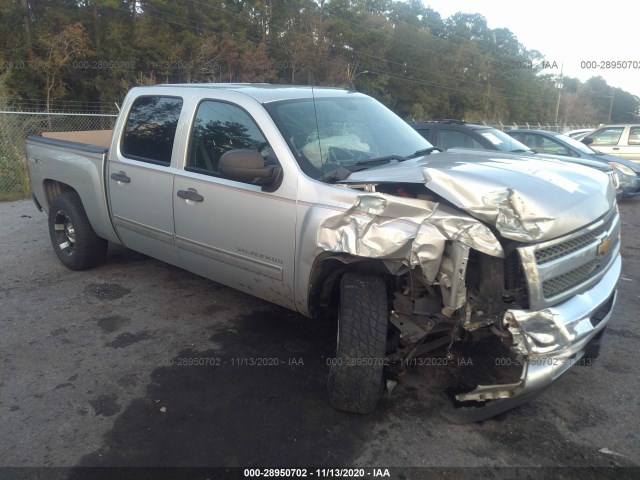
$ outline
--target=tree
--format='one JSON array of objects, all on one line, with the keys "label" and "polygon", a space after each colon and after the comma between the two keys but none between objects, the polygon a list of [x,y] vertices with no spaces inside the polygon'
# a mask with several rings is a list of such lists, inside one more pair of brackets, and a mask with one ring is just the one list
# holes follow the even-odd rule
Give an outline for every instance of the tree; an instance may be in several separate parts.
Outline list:
[{"label": "tree", "polygon": [[83,60],[94,53],[89,47],[86,30],[80,22],[65,27],[58,33],[42,32],[38,39],[39,48],[42,52],[42,56],[38,60],[44,73],[46,105],[45,110],[50,112],[51,100],[64,96],[66,85],[65,76],[70,70],[74,61]]},{"label": "tree", "polygon": [[[482,15],[459,12],[445,19],[418,0],[0,0],[0,54],[7,101],[18,100],[50,110],[55,101],[73,102],[81,108],[97,110],[121,101],[128,88],[134,85],[161,82],[264,81],[353,87],[378,99],[404,117],[417,114],[429,118],[457,118],[488,122],[554,122],[557,98],[556,77],[543,70],[541,53],[527,48],[506,28],[490,29]],[[584,83],[565,77],[558,117],[570,122],[590,123],[634,120],[639,100],[627,92],[613,88],[597,76]]]}]

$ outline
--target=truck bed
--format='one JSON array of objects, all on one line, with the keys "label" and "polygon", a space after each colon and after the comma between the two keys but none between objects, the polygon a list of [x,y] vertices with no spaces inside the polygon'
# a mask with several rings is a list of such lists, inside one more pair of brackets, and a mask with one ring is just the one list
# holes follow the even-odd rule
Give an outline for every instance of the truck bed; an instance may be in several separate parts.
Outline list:
[{"label": "truck bed", "polygon": [[81,198],[85,210],[93,228],[97,235],[113,242],[120,243],[110,220],[104,179],[109,143],[105,138],[111,135],[111,131],[93,131],[89,132],[51,132],[38,136],[30,136],[27,140],[27,156],[33,193],[38,203],[47,212],[51,199],[60,192],[70,189],[75,189]]},{"label": "truck bed", "polygon": [[109,148],[113,131],[111,130],[93,130],[91,131],[82,131],[60,132],[43,132],[41,137],[46,138],[64,140],[84,144],[96,146],[105,148]]}]

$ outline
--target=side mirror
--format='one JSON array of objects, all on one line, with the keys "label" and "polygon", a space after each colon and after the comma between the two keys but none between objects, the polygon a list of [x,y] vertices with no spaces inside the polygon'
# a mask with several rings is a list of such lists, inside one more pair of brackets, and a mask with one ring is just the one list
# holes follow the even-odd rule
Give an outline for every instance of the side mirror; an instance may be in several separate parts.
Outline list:
[{"label": "side mirror", "polygon": [[593,138],[587,137],[586,137],[582,139],[581,142],[586,145],[591,145],[593,142]]},{"label": "side mirror", "polygon": [[220,158],[218,166],[219,170],[223,177],[238,181],[262,186],[264,191],[272,192],[278,188],[282,180],[282,168],[278,165],[265,165],[265,161],[260,152],[246,149],[237,149],[225,152]]}]

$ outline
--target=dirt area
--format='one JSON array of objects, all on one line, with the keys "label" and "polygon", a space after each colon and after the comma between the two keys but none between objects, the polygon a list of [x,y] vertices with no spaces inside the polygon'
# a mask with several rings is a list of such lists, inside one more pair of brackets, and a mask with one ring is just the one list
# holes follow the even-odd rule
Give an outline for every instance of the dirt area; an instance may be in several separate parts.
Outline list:
[{"label": "dirt area", "polygon": [[[640,361],[640,336],[637,313],[640,278],[640,198],[622,203],[624,265],[616,311],[604,337],[601,355],[592,367],[575,367],[533,401],[488,421],[469,425],[450,425],[439,414],[450,403],[447,391],[458,386],[468,368],[463,354],[452,361],[438,360],[414,368],[370,416],[338,413],[326,403],[325,386],[328,359],[335,345],[335,324],[311,320],[139,254],[112,245],[106,264],[86,272],[70,272],[59,263],[49,244],[45,214],[38,212],[30,201],[0,203],[0,331],[0,467],[70,467],[63,475],[79,479],[78,467],[110,466],[131,467],[291,467],[314,468],[359,467],[434,467],[437,473],[448,467],[480,467],[482,478],[501,478],[499,467],[603,467],[640,465],[640,385],[637,372]],[[422,478],[404,473],[395,478]]]}]

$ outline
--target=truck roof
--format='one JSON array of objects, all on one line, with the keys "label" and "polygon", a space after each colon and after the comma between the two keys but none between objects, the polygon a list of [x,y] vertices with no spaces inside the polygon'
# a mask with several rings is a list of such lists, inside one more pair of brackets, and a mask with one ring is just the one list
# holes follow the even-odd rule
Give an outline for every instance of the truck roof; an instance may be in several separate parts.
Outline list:
[{"label": "truck roof", "polygon": [[283,85],[263,83],[188,83],[184,84],[166,84],[156,85],[152,87],[161,87],[197,89],[217,89],[234,91],[248,95],[263,103],[286,100],[316,97],[332,97],[350,95],[361,95],[354,91],[342,88],[330,87],[323,87],[292,85]]}]

